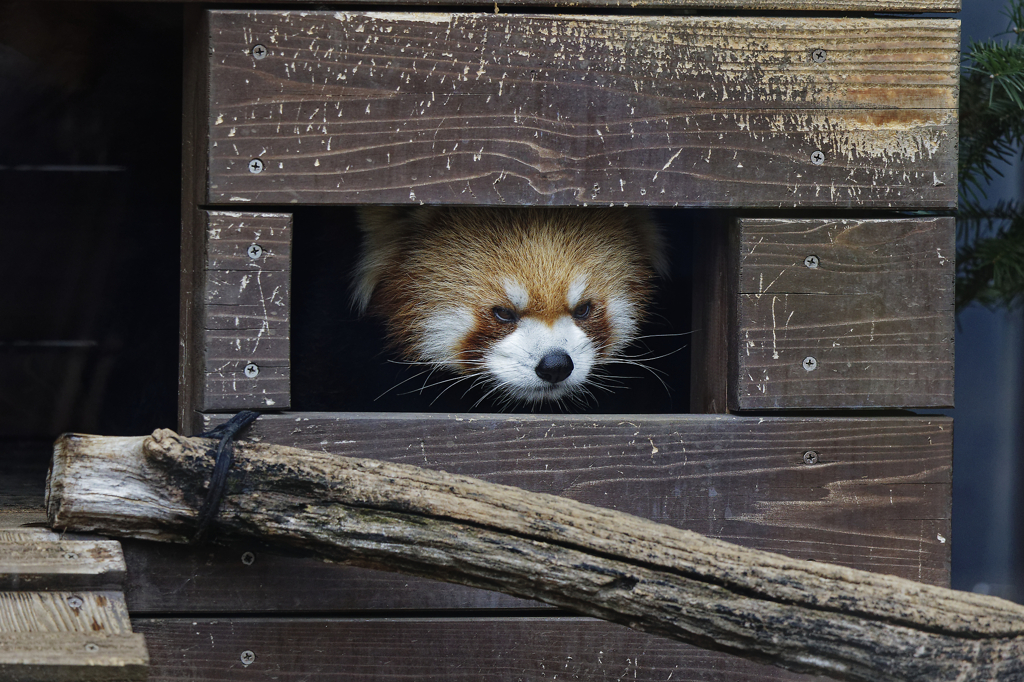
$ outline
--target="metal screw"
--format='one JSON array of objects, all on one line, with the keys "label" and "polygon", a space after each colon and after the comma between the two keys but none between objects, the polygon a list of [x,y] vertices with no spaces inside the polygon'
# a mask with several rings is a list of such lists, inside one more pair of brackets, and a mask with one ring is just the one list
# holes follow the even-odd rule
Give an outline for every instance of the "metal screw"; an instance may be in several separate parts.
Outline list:
[{"label": "metal screw", "polygon": [[819,458],[818,453],[812,450],[807,450],[803,455],[803,460],[805,464],[812,465],[817,463]]},{"label": "metal screw", "polygon": [[95,653],[100,651],[100,647],[94,643],[87,643],[84,647],[85,651],[91,653]]},{"label": "metal screw", "polygon": [[257,44],[252,48],[251,53],[254,58],[258,60],[262,60],[267,56],[268,52],[267,48],[261,44]]},{"label": "metal screw", "polygon": [[245,376],[252,379],[257,377],[260,371],[258,366],[253,363],[248,363],[244,368],[244,372]]},{"label": "metal screw", "polygon": [[244,565],[249,566],[253,564],[255,560],[255,555],[251,552],[247,551],[241,556],[241,560]]},{"label": "metal screw", "polygon": [[817,362],[815,358],[811,356],[807,356],[809,357],[805,357],[802,363],[803,368],[807,371],[811,371],[815,370],[817,366]]},{"label": "metal screw", "polygon": [[248,247],[247,252],[248,255],[251,259],[256,260],[262,256],[263,251],[260,245],[256,244],[253,244]]},{"label": "metal screw", "polygon": [[825,50],[819,48],[812,51],[812,60],[816,63],[822,63],[826,62],[827,54]]},{"label": "metal screw", "polygon": [[261,173],[264,169],[264,164],[261,159],[257,158],[253,158],[248,164],[248,168],[251,173],[256,174]]},{"label": "metal screw", "polygon": [[72,596],[67,599],[67,603],[69,607],[75,610],[81,609],[84,605],[84,601],[81,597],[77,596]]},{"label": "metal screw", "polygon": [[815,255],[810,255],[805,258],[804,263],[806,267],[813,269],[819,267],[819,258]]},{"label": "metal screw", "polygon": [[[824,153],[819,150],[815,150],[811,155],[811,160],[814,165],[821,165],[824,163],[825,157]],[[253,172],[258,172],[257,170]]]},{"label": "metal screw", "polygon": [[241,662],[246,666],[250,665],[254,662],[256,657],[254,653],[250,650],[246,650],[241,653],[240,658]]},{"label": "metal screw", "polygon": [[78,554],[73,552],[68,552],[63,555],[66,560],[73,561],[78,559]]}]

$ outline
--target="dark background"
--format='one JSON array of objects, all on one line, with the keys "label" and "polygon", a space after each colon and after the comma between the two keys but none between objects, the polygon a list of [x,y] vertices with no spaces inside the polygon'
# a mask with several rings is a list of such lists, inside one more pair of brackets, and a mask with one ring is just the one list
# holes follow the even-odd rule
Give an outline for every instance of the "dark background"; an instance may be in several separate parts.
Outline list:
[{"label": "dark background", "polygon": [[[66,430],[133,436],[176,423],[177,382],[182,6],[177,4],[59,2],[0,2],[0,264],[0,509],[4,507],[4,475],[24,471],[42,482],[52,438]],[[957,337],[957,388],[953,555],[953,586],[1024,600],[1024,467],[1019,466],[1024,450],[1024,317],[972,308],[962,315]],[[394,387],[416,372],[389,361],[378,323],[356,319],[348,307],[347,286],[358,237],[351,209],[295,208],[293,296],[293,409],[306,410],[466,411],[480,394],[435,388],[416,393],[422,378]],[[653,374],[630,368],[626,389],[602,396],[594,410],[605,412],[688,412],[690,265],[688,222],[724,219],[721,215],[697,211],[658,211],[672,239],[674,273],[662,289],[648,334],[683,334],[649,339],[637,352],[663,357],[649,363],[667,376],[667,389]],[[984,38],[1004,28],[1000,0],[965,0],[964,37]],[[1007,177],[992,195],[1018,193],[1016,169],[1007,169]]]}]

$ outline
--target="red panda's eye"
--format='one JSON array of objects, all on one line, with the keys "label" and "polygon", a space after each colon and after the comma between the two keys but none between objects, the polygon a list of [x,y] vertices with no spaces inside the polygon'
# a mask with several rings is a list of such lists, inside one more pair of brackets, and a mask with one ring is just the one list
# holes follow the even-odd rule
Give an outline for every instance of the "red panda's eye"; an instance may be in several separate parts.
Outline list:
[{"label": "red panda's eye", "polygon": [[498,306],[496,306],[492,309],[492,313],[497,320],[503,324],[510,324],[518,321],[518,316],[514,310]]},{"label": "red panda's eye", "polygon": [[583,320],[588,318],[591,313],[591,302],[587,301],[579,304],[573,309],[572,314],[575,319]]}]

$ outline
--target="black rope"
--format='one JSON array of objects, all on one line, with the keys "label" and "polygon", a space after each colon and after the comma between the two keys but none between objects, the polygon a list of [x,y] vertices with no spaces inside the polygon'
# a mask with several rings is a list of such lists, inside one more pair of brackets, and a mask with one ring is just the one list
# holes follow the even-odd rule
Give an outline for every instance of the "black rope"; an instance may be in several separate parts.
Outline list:
[{"label": "black rope", "polygon": [[216,448],[207,452],[215,458],[215,463],[206,497],[199,511],[196,533],[193,537],[193,543],[198,543],[204,540],[214,519],[218,513],[221,500],[226,486],[227,474],[233,463],[233,454],[232,441],[241,431],[258,418],[259,413],[251,411],[241,411],[228,421],[212,429],[196,436],[202,438],[218,438],[219,442]]}]

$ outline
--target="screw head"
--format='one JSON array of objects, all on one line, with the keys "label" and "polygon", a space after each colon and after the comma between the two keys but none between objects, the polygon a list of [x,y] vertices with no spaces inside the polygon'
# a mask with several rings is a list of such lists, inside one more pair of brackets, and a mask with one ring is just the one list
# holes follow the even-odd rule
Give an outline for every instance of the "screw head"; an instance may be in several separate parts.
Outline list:
[{"label": "screw head", "polygon": [[820,150],[815,150],[811,155],[811,160],[814,165],[822,165],[825,160],[825,154]]},{"label": "screw head", "polygon": [[73,552],[68,552],[63,555],[64,559],[71,561],[77,560],[79,558],[77,553]]},{"label": "screw head", "polygon": [[91,653],[96,653],[100,651],[100,647],[94,643],[88,643],[84,645],[84,651]]},{"label": "screw head", "polygon": [[257,44],[252,47],[251,52],[252,55],[255,59],[260,60],[264,59],[268,54],[268,50],[263,44]]},{"label": "screw head", "polygon": [[246,650],[241,653],[240,658],[241,662],[246,666],[250,665],[254,662],[256,657],[254,653],[250,650]]},{"label": "screw head", "polygon": [[823,49],[818,48],[812,51],[811,55],[812,59],[815,63],[824,63],[827,58],[827,52]]},{"label": "screw head", "polygon": [[807,371],[814,371],[817,367],[817,363],[816,358],[809,356],[804,358],[802,362],[802,367]]},{"label": "screw head", "polygon": [[805,464],[812,465],[818,463],[819,456],[817,452],[812,450],[807,450],[803,455],[803,460]]},{"label": "screw head", "polygon": [[264,169],[264,164],[261,159],[255,158],[250,161],[248,165],[248,169],[250,173],[257,174],[261,173]]},{"label": "screw head", "polygon": [[241,557],[241,561],[244,565],[249,566],[253,564],[255,560],[255,556],[254,553],[248,551],[243,553]]},{"label": "screw head", "polygon": [[806,267],[813,269],[819,267],[819,258],[815,255],[809,255],[804,259],[804,263]]},{"label": "screw head", "polygon": [[81,609],[84,605],[84,600],[79,596],[72,596],[67,598],[67,603],[69,607],[75,610]]},{"label": "screw head", "polygon": [[256,378],[259,374],[259,367],[254,363],[248,363],[244,368],[244,373],[246,377],[251,378]]},{"label": "screw head", "polygon": [[260,245],[256,244],[253,244],[248,247],[247,252],[248,256],[253,260],[259,259],[262,255],[263,251]]}]

